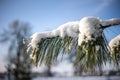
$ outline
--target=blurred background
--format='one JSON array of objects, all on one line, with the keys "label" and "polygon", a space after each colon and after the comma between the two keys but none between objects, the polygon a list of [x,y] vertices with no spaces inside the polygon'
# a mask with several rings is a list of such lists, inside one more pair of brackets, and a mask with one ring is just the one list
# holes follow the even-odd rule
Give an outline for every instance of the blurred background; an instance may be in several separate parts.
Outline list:
[{"label": "blurred background", "polygon": [[[82,67],[75,67],[74,68],[72,59],[73,59],[75,55],[73,54],[64,56],[62,60],[60,57],[57,62],[52,65],[48,67],[43,64],[40,66],[34,66],[30,61],[27,54],[25,54],[26,45],[24,44],[23,39],[27,38],[32,34],[36,32],[42,32],[52,30],[67,22],[74,21],[78,21],[82,18],[86,16],[90,16],[99,17],[99,18],[104,20],[112,18],[120,18],[120,0],[0,0],[0,80],[36,80],[43,79],[43,77],[51,77],[47,80],[52,80],[51,76],[52,77],[73,77],[77,80],[79,76],[94,76],[92,75],[98,76],[97,78],[102,75],[108,76],[115,75],[113,76],[118,75],[120,76],[120,71],[115,71],[114,64],[113,66],[106,63],[106,65],[103,65],[102,69],[95,72],[94,74],[89,72],[86,73],[82,72]],[[120,34],[120,26],[115,26],[117,27],[111,27],[107,29],[104,30],[104,32],[108,42],[113,38]],[[81,79],[88,80],[89,77],[82,77],[78,79]],[[108,78],[104,77],[103,77],[99,80],[108,80]],[[96,79],[96,77],[92,77],[92,80]],[[69,78],[68,80],[74,80],[70,78]],[[119,79],[115,77],[114,77],[114,79]],[[112,78],[109,78],[109,80],[112,80]]]}]

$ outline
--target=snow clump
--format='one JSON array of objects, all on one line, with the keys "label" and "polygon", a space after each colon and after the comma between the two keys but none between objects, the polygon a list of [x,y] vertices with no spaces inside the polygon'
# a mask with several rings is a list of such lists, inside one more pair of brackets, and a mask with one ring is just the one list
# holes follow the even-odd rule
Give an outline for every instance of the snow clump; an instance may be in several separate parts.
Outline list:
[{"label": "snow clump", "polygon": [[101,24],[99,24],[103,21],[98,18],[92,17],[84,17],[84,18],[80,20],[79,27],[80,35],[79,33],[78,43],[79,47],[83,42],[93,41],[91,40],[95,41],[98,37],[102,35],[102,31],[103,31],[101,27]]},{"label": "snow clump", "polygon": [[109,42],[109,46],[112,53],[120,53],[120,35],[118,35],[118,36],[114,38]]}]

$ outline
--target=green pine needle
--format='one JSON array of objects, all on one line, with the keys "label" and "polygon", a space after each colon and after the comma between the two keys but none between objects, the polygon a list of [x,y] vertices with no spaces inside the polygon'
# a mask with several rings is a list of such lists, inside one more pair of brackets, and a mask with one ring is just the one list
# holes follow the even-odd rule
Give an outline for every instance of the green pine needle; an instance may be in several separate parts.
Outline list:
[{"label": "green pine needle", "polygon": [[[68,54],[70,54],[73,48],[77,50],[76,56],[75,60],[74,65],[82,65],[84,69],[84,71],[88,71],[89,68],[93,73],[95,71],[96,67],[101,67],[104,63],[105,65],[107,61],[112,61],[112,59],[110,55],[110,53],[107,47],[106,40],[105,42],[105,37],[103,36],[98,37],[97,39],[93,41],[93,40],[87,42],[83,42],[81,46],[78,46],[78,42],[77,40],[79,39],[75,38],[72,38],[67,36],[64,38],[62,38],[58,36],[56,37],[41,39],[41,40],[39,44],[39,49],[31,50],[31,54],[36,58],[33,58],[33,63],[37,66],[39,63],[41,66],[41,63],[45,62],[47,66],[49,66],[55,61],[56,61],[60,53],[64,54],[63,55],[67,53]],[[99,46],[99,48],[97,51],[96,46]],[[115,56],[114,58],[116,58]]]}]

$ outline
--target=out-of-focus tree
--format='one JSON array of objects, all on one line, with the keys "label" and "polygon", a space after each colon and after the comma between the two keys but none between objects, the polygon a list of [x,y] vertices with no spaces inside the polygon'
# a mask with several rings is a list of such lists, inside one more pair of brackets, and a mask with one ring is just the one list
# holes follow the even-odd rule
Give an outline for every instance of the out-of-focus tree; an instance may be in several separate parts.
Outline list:
[{"label": "out-of-focus tree", "polygon": [[[15,80],[31,80],[31,64],[29,59],[29,55],[27,54],[25,54],[25,46],[27,45],[23,44],[23,39],[30,34],[30,25],[28,23],[24,23],[17,20],[13,21],[9,26],[9,27],[3,30],[3,33],[1,33],[0,38],[0,42],[6,42],[7,40],[8,44],[8,45],[5,46],[9,46],[8,49],[8,57],[9,63],[7,67],[9,75],[12,74],[14,76]],[[8,79],[11,80],[11,78],[12,77],[8,76]]]}]

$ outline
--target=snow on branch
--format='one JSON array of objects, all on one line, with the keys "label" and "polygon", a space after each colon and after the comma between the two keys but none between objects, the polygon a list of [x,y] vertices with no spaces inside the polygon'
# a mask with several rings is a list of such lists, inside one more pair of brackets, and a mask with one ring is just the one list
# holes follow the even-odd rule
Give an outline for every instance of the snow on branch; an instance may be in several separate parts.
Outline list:
[{"label": "snow on branch", "polygon": [[[86,68],[91,67],[93,70],[94,68],[94,66],[100,66],[106,61],[109,59],[109,51],[106,44],[105,37],[103,36],[103,32],[104,28],[111,27],[109,26],[119,25],[120,23],[120,19],[115,18],[113,19],[106,20],[102,20],[98,18],[94,17],[84,17],[79,21],[75,21],[66,23],[58,27],[58,28],[51,31],[43,32],[36,33],[31,36],[30,38],[30,42],[28,45],[27,52],[31,52],[35,63],[41,62],[45,59],[47,64],[51,64],[51,61],[55,61],[53,60],[56,59],[60,52],[61,53],[70,53],[70,51],[74,48],[76,48],[77,52],[76,60],[75,60],[77,65],[81,60],[81,64],[85,64],[83,63],[87,64],[83,66]],[[93,62],[93,64],[90,63]],[[103,57],[105,58],[102,58]]]},{"label": "snow on branch", "polygon": [[105,29],[103,28],[107,28],[111,26],[119,25],[120,23],[120,18],[114,18],[107,20],[103,20],[101,24],[102,24],[102,28]]},{"label": "snow on branch", "polygon": [[39,45],[37,44],[42,40],[40,39],[46,38],[50,38],[60,36],[58,37],[64,38],[66,36],[72,37],[73,38],[78,37],[79,31],[79,22],[77,21],[73,22],[69,22],[60,26],[56,29],[51,31],[43,32],[36,33],[34,34],[30,37],[31,39],[31,43],[28,45],[32,45],[31,46],[34,50],[36,48],[37,49]]},{"label": "snow on branch", "polygon": [[[119,35],[112,39],[109,43],[109,45],[111,56],[113,59],[114,63],[116,63],[117,63],[117,68],[119,64],[120,52],[120,33]],[[116,65],[116,64],[115,64],[115,65]]]},{"label": "snow on branch", "polygon": [[120,53],[120,35],[117,36],[110,41],[109,44],[110,49],[112,53]]},{"label": "snow on branch", "polygon": [[79,35],[78,40],[78,44],[80,47],[83,42],[87,42],[93,40],[95,40],[102,35],[102,33],[103,29],[102,29],[100,24],[101,20],[99,18],[91,17],[85,17],[81,19],[79,25],[79,30],[81,33]]},{"label": "snow on branch", "polygon": [[60,26],[56,29],[51,31],[43,32],[36,33],[34,34],[30,37],[31,41],[32,42],[28,45],[32,45],[31,46],[34,50],[34,48],[38,48],[38,45],[37,45],[41,40],[43,38],[50,38],[58,36],[62,38],[65,38],[63,37],[67,36],[74,38],[77,37],[78,39],[78,45],[82,45],[80,44],[85,41],[86,42],[90,40],[94,40],[98,37],[102,35],[103,28],[106,28],[113,25],[117,25],[120,24],[120,19],[115,18],[113,19],[106,20],[102,20],[98,18],[92,17],[85,17],[83,18],[79,21],[75,21],[66,23]]}]

